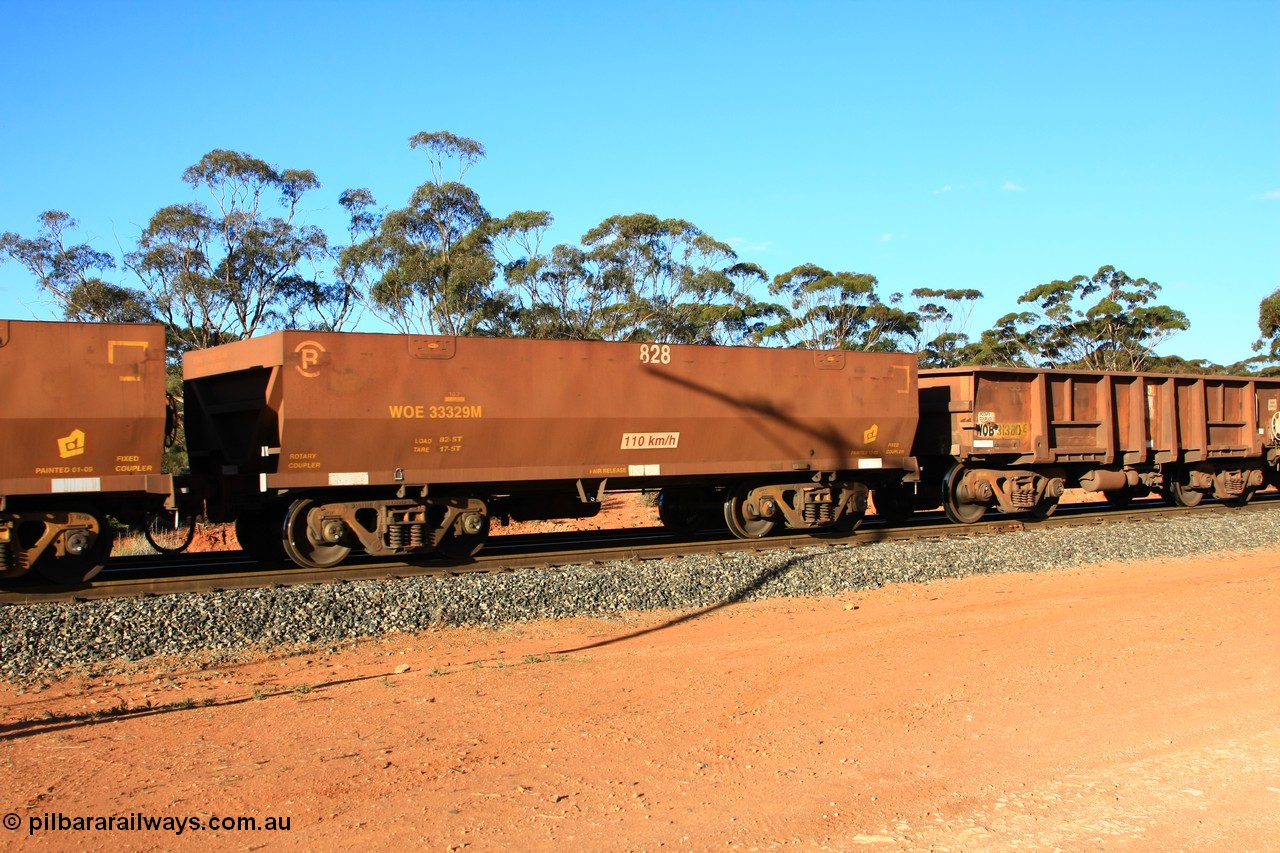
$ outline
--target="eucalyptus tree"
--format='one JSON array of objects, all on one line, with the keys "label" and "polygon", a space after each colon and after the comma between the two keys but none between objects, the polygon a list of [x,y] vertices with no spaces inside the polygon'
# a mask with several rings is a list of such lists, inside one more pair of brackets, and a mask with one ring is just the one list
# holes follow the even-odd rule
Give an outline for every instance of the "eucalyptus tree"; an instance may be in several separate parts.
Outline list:
[{"label": "eucalyptus tree", "polygon": [[[485,153],[481,143],[446,132],[416,133],[409,141],[410,147],[427,153],[433,178],[416,187],[405,206],[385,213],[373,211],[376,202],[367,190],[347,190],[344,203],[366,236],[340,252],[340,278],[350,282],[360,281],[366,286],[365,301],[370,309],[400,331],[451,334],[508,334],[515,328],[516,302],[507,290],[494,285],[503,267],[495,256],[495,239],[507,245],[519,245],[521,233],[543,227],[551,220],[546,213],[523,212],[496,219],[484,207],[477,192],[460,180]],[[456,180],[445,180],[451,163],[457,170]]]},{"label": "eucalyptus tree", "polygon": [[754,344],[764,330],[787,315],[787,309],[779,304],[757,300],[751,294],[752,290],[768,286],[769,278],[767,272],[757,264],[746,262],[736,262],[720,269],[706,270],[699,274],[699,278],[712,280],[702,285],[707,290],[726,294],[728,298],[720,302],[690,303],[679,307],[677,317],[683,320],[693,342],[720,344]]},{"label": "eucalyptus tree", "polygon": [[1255,351],[1263,352],[1265,358],[1275,361],[1280,361],[1280,289],[1276,289],[1259,303],[1258,326],[1261,337],[1254,345]]},{"label": "eucalyptus tree", "polygon": [[547,254],[507,275],[519,307],[516,319],[516,333],[524,337],[579,340],[616,339],[621,327],[616,295],[606,290],[604,277],[598,265],[580,247],[559,243]]},{"label": "eucalyptus tree", "polygon": [[1078,275],[1068,280],[1057,280],[1034,287],[1019,298],[1019,303],[1033,303],[1038,310],[1005,317],[1006,342],[1025,350],[1033,364],[1096,370],[1135,371],[1144,369],[1157,346],[1191,325],[1183,312],[1155,302],[1161,286],[1144,278],[1135,279],[1107,264],[1091,276]]},{"label": "eucalyptus tree", "polygon": [[1148,359],[1143,369],[1150,372],[1203,375],[1212,374],[1241,375],[1255,372],[1256,362],[1251,359],[1224,366],[1205,359],[1188,359],[1175,355],[1153,356]]},{"label": "eucalyptus tree", "polygon": [[307,263],[315,264],[327,255],[327,238],[319,228],[296,223],[299,204],[304,194],[320,186],[315,174],[308,170],[283,170],[242,152],[213,150],[183,173],[182,180],[193,188],[204,188],[212,201],[213,209],[197,201],[166,206],[155,214],[141,234],[137,250],[126,257],[127,264],[141,280],[155,306],[157,316],[168,325],[177,349],[201,348],[297,323],[294,312],[317,296],[316,281],[300,272]]},{"label": "eucalyptus tree", "polygon": [[921,332],[917,351],[921,367],[952,367],[964,364],[970,339],[963,330],[967,327],[975,302],[983,296],[977,289],[947,289],[917,288],[910,293],[917,303],[914,313],[920,326]]},{"label": "eucalyptus tree", "polygon": [[1024,329],[1035,327],[1037,316],[1034,312],[1011,312],[999,318],[990,329],[984,330],[978,341],[966,344],[958,354],[960,364],[1009,367],[1028,367],[1039,363],[1039,349],[1033,339],[1032,334]]},{"label": "eucalyptus tree", "polygon": [[351,251],[359,252],[364,264],[378,269],[381,273],[368,292],[374,310],[402,331],[426,331],[447,334],[464,334],[476,331],[479,313],[491,296],[489,288],[496,275],[496,263],[488,250],[487,225],[491,218],[472,189],[460,183],[437,184],[430,181],[415,190],[406,207],[392,211],[383,218],[376,235]]},{"label": "eucalyptus tree", "polygon": [[769,286],[769,293],[787,301],[789,312],[783,319],[766,327],[760,334],[762,339],[779,341],[794,347],[878,351],[902,351],[921,334],[918,316],[900,308],[901,297],[894,293],[886,304],[877,293],[878,280],[872,275],[848,272],[834,273],[815,264],[805,263],[775,277]]},{"label": "eucalyptus tree", "polygon": [[64,319],[79,321],[144,322],[154,319],[146,293],[105,280],[103,276],[116,268],[115,258],[84,243],[69,244],[69,233],[79,226],[75,219],[62,211],[47,211],[39,216],[40,226],[38,235],[29,239],[11,231],[0,235],[0,260],[7,259],[24,267],[37,281],[41,290],[53,299]]},{"label": "eucalyptus tree", "polygon": [[[340,263],[341,254],[349,244],[339,245],[328,244],[324,255],[306,258],[304,273],[300,263],[300,271],[286,291],[287,313],[294,318],[292,327],[321,331],[340,331],[355,324],[360,316],[364,306],[358,279]],[[364,205],[374,203],[367,190],[355,191],[348,190],[339,197],[339,204],[351,214],[348,232],[352,244],[367,234],[369,214]]]},{"label": "eucalyptus tree", "polygon": [[765,273],[757,266],[740,262],[729,245],[712,237],[688,221],[641,213],[611,216],[583,236],[582,248],[556,247],[543,282],[549,288],[534,301],[536,316],[549,316],[556,307],[568,308],[572,327],[582,337],[676,343],[740,343],[764,311],[747,292],[752,280],[765,280]]}]

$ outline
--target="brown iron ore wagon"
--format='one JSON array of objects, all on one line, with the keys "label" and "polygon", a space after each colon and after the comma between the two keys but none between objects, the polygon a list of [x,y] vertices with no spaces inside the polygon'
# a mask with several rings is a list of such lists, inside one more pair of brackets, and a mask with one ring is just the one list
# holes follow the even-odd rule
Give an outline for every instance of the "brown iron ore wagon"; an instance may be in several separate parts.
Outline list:
[{"label": "brown iron ore wagon", "polygon": [[1157,491],[1172,505],[1195,506],[1208,494],[1228,503],[1241,504],[1275,478],[1280,446],[1280,379],[1028,369],[956,368],[920,372],[921,423],[914,449],[921,469],[921,493],[941,502],[952,521],[972,523],[989,509],[1049,515],[1066,487],[1078,487],[1101,493],[1116,506]]},{"label": "brown iron ore wagon", "polygon": [[75,584],[97,575],[110,553],[113,539],[109,516],[141,525],[148,506],[161,506],[171,487],[170,477],[160,474],[166,431],[173,418],[165,393],[165,339],[161,325],[94,324],[0,320],[0,375],[4,376],[4,405],[0,415],[0,579],[12,579],[34,572],[60,584]]},{"label": "brown iron ore wagon", "polygon": [[606,491],[657,489],[663,523],[692,529],[715,519],[741,538],[762,537],[778,526],[802,529],[851,527],[866,510],[868,490],[893,487],[915,472],[910,450],[919,415],[914,355],[677,345],[285,331],[184,356],[186,430],[193,482],[202,483],[211,520],[234,520],[242,546],[263,556],[280,549],[301,566],[333,566],[357,548],[378,556],[426,551],[461,559],[479,550],[494,519],[528,520],[593,516]]}]

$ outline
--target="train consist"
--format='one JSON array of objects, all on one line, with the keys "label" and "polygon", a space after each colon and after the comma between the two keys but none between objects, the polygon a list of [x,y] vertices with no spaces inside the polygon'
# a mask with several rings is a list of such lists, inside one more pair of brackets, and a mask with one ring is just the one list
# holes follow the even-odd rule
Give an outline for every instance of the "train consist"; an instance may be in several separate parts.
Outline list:
[{"label": "train consist", "polygon": [[1136,498],[1159,492],[1169,504],[1192,508],[1209,495],[1229,504],[1244,505],[1256,491],[1275,481],[1280,451],[1280,380],[1266,378],[970,367],[924,371],[919,378],[920,424],[912,451],[922,469],[923,492],[932,506],[940,503],[955,523],[974,523],[990,509],[1049,515],[1068,486],[1102,493],[1110,504],[1123,507]]},{"label": "train consist", "polygon": [[57,584],[75,584],[96,573],[110,553],[113,539],[109,516],[140,527],[149,507],[161,507],[172,489],[172,478],[161,474],[161,459],[173,416],[165,395],[165,345],[163,328],[157,325],[47,323],[0,320],[0,375],[4,376],[5,405],[0,410],[0,581],[18,577],[35,570]]},{"label": "train consist", "polygon": [[159,474],[161,451],[176,414],[165,398],[163,330],[158,326],[0,321],[0,366],[8,380],[0,449],[0,579],[36,574],[61,584],[81,583],[99,571],[111,546],[111,520],[141,526],[170,510],[233,524],[243,549],[264,559],[288,558],[303,567],[335,566],[352,552],[465,559],[480,550],[494,521],[589,517],[598,512],[607,491],[656,490],[662,523],[679,530],[723,526],[740,539],[762,537],[776,529],[851,530],[866,513],[871,495],[879,514],[892,519],[941,504],[953,521],[973,522],[991,509],[1049,515],[1068,486],[1100,491],[1117,505],[1154,491],[1185,507],[1208,495],[1238,504],[1275,479],[1280,445],[1280,379],[976,368],[918,372],[912,354],[285,331],[185,355],[183,405],[190,470],[179,477]]},{"label": "train consist", "polygon": [[193,482],[205,486],[207,518],[233,522],[245,548],[266,556],[280,550],[299,565],[329,567],[357,548],[375,556],[431,552],[462,559],[480,548],[495,517],[529,520],[593,516],[607,490],[660,489],[662,519],[673,526],[701,526],[716,516],[738,537],[763,537],[778,525],[799,529],[850,526],[866,511],[868,491],[899,481],[906,470],[918,416],[914,360],[910,356],[748,348],[284,331],[186,355],[184,366],[187,441]]}]

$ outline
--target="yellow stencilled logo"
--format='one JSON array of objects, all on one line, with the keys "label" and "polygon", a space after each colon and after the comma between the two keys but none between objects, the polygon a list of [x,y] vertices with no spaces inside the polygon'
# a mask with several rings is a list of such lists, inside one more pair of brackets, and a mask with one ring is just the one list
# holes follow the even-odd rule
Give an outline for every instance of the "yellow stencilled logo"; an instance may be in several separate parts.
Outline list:
[{"label": "yellow stencilled logo", "polygon": [[75,429],[68,436],[57,439],[60,458],[66,459],[84,454],[86,449],[86,434],[81,430]]},{"label": "yellow stencilled logo", "polygon": [[[148,345],[146,341],[126,340],[108,340],[108,364],[139,368],[145,360]],[[123,382],[141,382],[141,375],[119,375],[119,380]]]},{"label": "yellow stencilled logo", "polygon": [[301,375],[308,378],[314,378],[320,375],[318,368],[322,356],[328,353],[320,343],[312,340],[307,340],[298,344],[295,348],[295,352],[300,357],[296,368]]},{"label": "yellow stencilled logo", "polygon": [[878,439],[878,424],[873,424],[871,427],[864,431],[863,438],[863,444],[872,444]]}]

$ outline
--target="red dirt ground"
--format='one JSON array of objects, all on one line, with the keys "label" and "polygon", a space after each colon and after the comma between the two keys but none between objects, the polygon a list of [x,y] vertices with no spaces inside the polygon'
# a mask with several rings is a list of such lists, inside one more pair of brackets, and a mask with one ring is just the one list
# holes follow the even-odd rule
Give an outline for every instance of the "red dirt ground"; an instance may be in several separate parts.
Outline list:
[{"label": "red dirt ground", "polygon": [[[159,661],[124,676],[64,679],[35,692],[0,686],[0,787],[17,830],[0,830],[11,849],[166,849],[197,838],[230,849],[392,847],[444,850],[683,850],[792,848],[802,850],[1280,850],[1280,556],[1255,552],[1193,560],[951,580],[830,598],[744,603],[706,611],[524,624],[496,630],[447,630],[367,642],[341,651],[285,655],[205,668],[193,661]],[[135,815],[289,817],[289,832],[215,831],[57,832],[27,837],[31,819]]]}]

